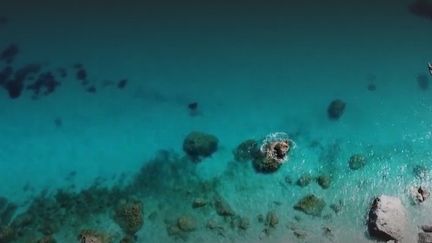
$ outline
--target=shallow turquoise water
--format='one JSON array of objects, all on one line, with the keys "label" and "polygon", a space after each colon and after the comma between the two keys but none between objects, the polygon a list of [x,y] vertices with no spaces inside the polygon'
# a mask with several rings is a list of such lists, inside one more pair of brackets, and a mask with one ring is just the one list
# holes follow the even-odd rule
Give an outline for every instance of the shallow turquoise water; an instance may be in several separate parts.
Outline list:
[{"label": "shallow turquoise water", "polygon": [[[102,210],[84,211],[89,218],[84,219],[68,206],[56,204],[55,198],[59,189],[82,197],[82,190],[101,188],[122,187],[119,194],[108,190],[109,199],[134,197],[143,204],[144,224],[135,235],[137,242],[205,241],[210,242],[346,242],[347,238],[359,242],[369,242],[365,218],[372,199],[384,193],[401,198],[409,212],[408,242],[416,237],[418,224],[429,223],[432,206],[430,199],[419,206],[411,204],[409,187],[421,184],[430,188],[430,178],[418,179],[413,171],[419,164],[430,170],[432,87],[423,91],[416,80],[419,74],[428,75],[426,65],[432,58],[432,20],[411,14],[407,7],[410,1],[394,3],[345,2],[333,1],[323,4],[316,1],[301,3],[281,2],[165,3],[54,3],[32,4],[23,1],[14,3],[1,3],[0,14],[8,18],[7,23],[0,24],[0,45],[2,49],[15,42],[20,50],[11,65],[16,69],[28,63],[40,63],[43,71],[52,71],[61,83],[53,93],[34,100],[29,90],[12,100],[5,89],[0,92],[0,135],[0,195],[19,205],[10,222],[29,211],[36,220],[15,230],[20,232],[12,242],[32,242],[44,235],[52,235],[59,242],[74,242],[82,229],[93,229],[109,235],[117,242],[125,235],[114,218],[117,201],[101,205]],[[256,173],[250,162],[242,163],[234,161],[232,150],[245,139],[261,139],[272,132],[287,132],[297,144],[286,164],[273,174]],[[218,152],[196,164],[183,158],[182,142],[190,131],[200,131],[215,135],[219,141]],[[247,217],[250,223],[247,230],[232,229],[230,222],[217,214],[212,205],[197,209],[191,207],[191,202],[199,196],[212,201],[215,193],[221,195],[241,217]],[[311,192],[327,203],[321,217],[313,217],[293,209],[296,202]],[[296,186],[296,180],[305,173],[313,175],[332,174],[331,188],[323,189],[315,182],[305,187]],[[169,228],[180,214],[194,218],[196,229],[191,232],[169,235]],[[330,102],[338,97],[346,103],[345,113],[336,121],[328,119],[326,111]],[[76,78],[75,63],[81,63],[87,72],[87,80],[97,88],[95,94],[86,90]],[[267,227],[256,218],[274,210],[280,221],[268,234],[262,232]],[[368,163],[360,170],[353,171],[347,166],[350,156],[358,153],[368,155]],[[35,215],[29,208],[37,199],[55,208],[46,215]],[[67,217],[60,227],[47,226],[43,218]],[[170,150],[178,159],[157,156],[159,150]],[[198,101],[198,113],[192,117],[187,105]],[[343,202],[342,211],[336,214],[329,206],[339,201]],[[156,157],[161,169],[146,167]],[[60,78],[56,68],[65,68],[68,77]],[[125,89],[116,88],[117,82],[128,79]],[[293,228],[306,234],[304,240],[295,236]],[[208,220],[216,221],[220,228],[208,227]],[[323,234],[323,227],[331,228],[331,236]],[[85,206],[99,204],[96,200],[83,202]],[[367,90],[370,83],[376,84],[376,91]],[[79,199],[69,199],[73,205]],[[0,70],[8,65],[2,62]]]}]

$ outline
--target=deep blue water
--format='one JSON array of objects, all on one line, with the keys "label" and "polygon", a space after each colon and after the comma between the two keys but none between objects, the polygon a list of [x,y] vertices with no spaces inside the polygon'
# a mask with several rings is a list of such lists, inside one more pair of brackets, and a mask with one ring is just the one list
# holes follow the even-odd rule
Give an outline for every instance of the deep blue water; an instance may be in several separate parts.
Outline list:
[{"label": "deep blue water", "polygon": [[[364,1],[198,1],[177,2],[161,1],[88,2],[82,1],[48,1],[36,3],[21,1],[0,1],[0,100],[0,214],[0,242],[33,242],[48,236],[60,242],[76,242],[85,229],[105,236],[105,242],[119,242],[126,234],[132,242],[348,242],[374,242],[367,232],[365,218],[374,197],[384,194],[400,198],[409,213],[406,242],[415,242],[419,225],[430,223],[432,200],[415,205],[410,195],[410,188],[421,186],[431,189],[432,77],[426,65],[432,61],[432,12],[431,1],[427,0],[414,13],[410,8],[415,1],[383,1],[379,3]],[[233,152],[242,141],[253,139],[260,144],[268,134],[284,132],[297,144],[290,152],[288,160],[274,173],[259,173],[250,161],[236,162]],[[193,131],[214,135],[218,141],[216,152],[194,161],[183,148],[184,138]],[[293,208],[300,199],[312,193],[326,203],[320,216],[311,216]],[[140,205],[135,219],[144,223],[132,232],[126,231],[118,211],[124,204]],[[327,110],[330,103],[339,98],[346,106],[338,120],[329,118]],[[357,153],[367,158],[364,167],[355,171],[349,167],[349,158]],[[221,216],[217,209],[220,197],[229,204],[236,216]],[[315,181],[319,175],[330,176],[330,188],[323,188]],[[296,181],[307,174],[312,182],[301,188]],[[265,218],[269,211],[279,222],[271,227]],[[205,206],[194,208],[193,201],[204,200]]]}]

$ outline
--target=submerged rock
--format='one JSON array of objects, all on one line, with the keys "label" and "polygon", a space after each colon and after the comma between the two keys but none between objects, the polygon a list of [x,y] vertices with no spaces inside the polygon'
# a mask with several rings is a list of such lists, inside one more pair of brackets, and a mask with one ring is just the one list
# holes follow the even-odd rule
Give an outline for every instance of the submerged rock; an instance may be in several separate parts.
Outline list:
[{"label": "submerged rock", "polygon": [[109,236],[103,233],[95,231],[96,230],[82,230],[78,236],[78,239],[80,243],[110,243],[111,241]]},{"label": "submerged rock", "polygon": [[237,147],[233,152],[235,160],[239,162],[243,162],[251,160],[255,157],[255,155],[257,152],[258,148],[258,144],[256,140],[252,139],[248,139],[237,146]]},{"label": "submerged rock", "polygon": [[366,159],[363,155],[359,154],[355,154],[350,157],[348,162],[350,169],[355,170],[357,170],[365,166],[366,164]]},{"label": "submerged rock", "polygon": [[309,194],[298,201],[296,205],[295,204],[294,209],[304,212],[306,214],[314,216],[321,216],[321,214],[326,204],[324,200],[319,198],[312,194]]},{"label": "submerged rock", "polygon": [[247,230],[250,226],[250,222],[249,218],[245,217],[240,217],[238,221],[238,224],[237,225],[239,229],[243,230]]},{"label": "submerged rock", "polygon": [[267,213],[265,221],[265,226],[269,227],[274,228],[279,224],[279,218],[275,211],[271,211]]},{"label": "submerged rock", "polygon": [[193,231],[197,228],[197,224],[195,219],[191,216],[187,215],[182,215],[184,216],[180,216],[177,220],[177,225],[179,229],[185,232],[188,232]]},{"label": "submerged rock", "polygon": [[309,185],[312,180],[312,179],[311,175],[307,174],[304,174],[306,175],[302,175],[297,181],[296,184],[301,187],[305,187]]},{"label": "submerged rock", "polygon": [[205,133],[199,132],[191,132],[185,137],[183,144],[183,149],[186,153],[193,161],[198,162],[202,159],[210,156],[217,151],[218,147],[218,139],[213,135]]},{"label": "submerged rock", "polygon": [[132,200],[128,201],[122,200],[117,207],[115,211],[115,220],[119,225],[125,233],[133,235],[139,230],[140,230],[143,225],[144,221],[143,216],[142,206],[141,202],[136,200]]},{"label": "submerged rock", "polygon": [[374,199],[368,215],[368,222],[367,220],[369,234],[373,237],[379,240],[388,241],[392,240],[399,241],[403,240],[403,235],[407,225],[407,215],[406,211],[399,198],[383,195],[382,195]]},{"label": "submerged rock", "polygon": [[427,75],[425,74],[419,74],[417,77],[417,83],[420,89],[423,90],[428,90],[429,86],[429,79]]},{"label": "submerged rock", "polygon": [[369,85],[368,83],[367,89],[370,91],[375,91],[377,88],[375,84],[371,83]]},{"label": "submerged rock", "polygon": [[217,214],[221,216],[234,216],[235,214],[234,210],[231,207],[222,197],[218,196],[215,198],[214,204]]},{"label": "submerged rock", "polygon": [[333,100],[329,105],[327,110],[328,116],[330,119],[334,120],[338,120],[343,114],[345,110],[346,104],[345,102],[339,99],[335,99],[337,100]]},{"label": "submerged rock", "polygon": [[202,198],[197,198],[193,200],[192,204],[192,208],[198,208],[206,206],[208,202],[206,202],[208,201]]},{"label": "submerged rock", "polygon": [[7,63],[11,63],[15,58],[19,51],[19,49],[17,45],[15,44],[11,44],[3,50],[0,54],[0,60],[4,60]]},{"label": "submerged rock", "polygon": [[326,189],[330,187],[331,181],[331,177],[328,175],[321,175],[316,178],[317,183],[322,187],[320,188]]}]

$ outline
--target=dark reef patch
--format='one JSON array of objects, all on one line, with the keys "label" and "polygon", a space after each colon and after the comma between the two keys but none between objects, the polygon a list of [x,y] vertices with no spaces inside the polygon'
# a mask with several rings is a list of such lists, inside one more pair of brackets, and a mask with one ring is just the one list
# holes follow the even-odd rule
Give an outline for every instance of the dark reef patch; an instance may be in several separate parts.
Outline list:
[{"label": "dark reef patch", "polygon": [[7,91],[9,96],[11,99],[15,99],[21,96],[22,91],[24,87],[23,82],[19,80],[12,80],[8,82],[4,86]]},{"label": "dark reef patch", "polygon": [[13,73],[13,68],[11,66],[7,66],[3,68],[0,72],[0,86],[3,86],[8,80],[12,75]]},{"label": "dark reef patch", "polygon": [[345,110],[346,104],[345,102],[339,99],[334,99],[329,105],[327,111],[328,117],[332,120],[338,120],[343,114]]},{"label": "dark reef patch", "polygon": [[429,80],[428,75],[424,74],[419,74],[417,77],[417,81],[418,87],[422,90],[428,90],[429,88]]},{"label": "dark reef patch", "polygon": [[27,86],[27,90],[31,90],[33,93],[33,98],[36,99],[40,97],[40,95],[46,96],[54,92],[57,87],[61,84],[59,81],[57,81],[53,74],[50,72],[47,72],[40,74],[36,81],[31,84]]},{"label": "dark reef patch", "polygon": [[76,79],[82,82],[80,83],[83,85],[84,85],[88,84],[87,75],[87,71],[83,68],[81,68],[77,70],[76,75]]},{"label": "dark reef patch", "polygon": [[190,103],[187,106],[189,113],[190,116],[197,116],[199,113],[199,109],[198,111],[199,103],[195,101]]},{"label": "dark reef patch", "polygon": [[369,85],[368,83],[367,89],[370,91],[375,91],[377,88],[375,84],[374,83],[370,83]]},{"label": "dark reef patch", "polygon": [[205,158],[210,156],[217,151],[218,147],[218,139],[214,136],[210,134],[199,132],[191,132],[185,137],[183,144],[183,149],[193,162],[198,162]]},{"label": "dark reef patch", "polygon": [[85,90],[89,93],[96,93],[97,90],[95,86],[93,85],[89,87]]},{"label": "dark reef patch", "polygon": [[127,79],[123,79],[119,81],[118,80],[117,87],[119,89],[124,89],[127,85],[128,81]]},{"label": "dark reef patch", "polygon": [[415,2],[411,3],[408,7],[411,13],[418,16],[428,18],[432,20],[432,1],[428,0],[416,0]]},{"label": "dark reef patch", "polygon": [[13,62],[17,54],[19,53],[19,49],[17,45],[15,44],[11,44],[3,50],[0,55],[0,60],[2,60],[9,64]]}]

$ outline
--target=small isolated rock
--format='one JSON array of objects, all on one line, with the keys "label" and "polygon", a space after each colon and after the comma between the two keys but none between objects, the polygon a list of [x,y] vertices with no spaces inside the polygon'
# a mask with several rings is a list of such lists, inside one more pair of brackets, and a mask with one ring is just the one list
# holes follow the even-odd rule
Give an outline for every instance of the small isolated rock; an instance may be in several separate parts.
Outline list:
[{"label": "small isolated rock", "polygon": [[326,204],[324,200],[319,198],[312,194],[310,194],[300,199],[294,207],[294,209],[304,212],[306,214],[314,216],[321,216],[321,214]]},{"label": "small isolated rock", "polygon": [[191,132],[185,137],[183,144],[183,149],[186,153],[194,162],[198,162],[205,158],[210,156],[217,151],[218,147],[218,139],[214,136],[210,134],[199,132]]},{"label": "small isolated rock", "polygon": [[328,107],[327,111],[328,115],[329,118],[333,120],[337,120],[343,115],[346,105],[346,103],[339,99],[335,99],[337,100],[333,100]]},{"label": "small isolated rock", "polygon": [[187,215],[182,215],[184,216],[180,216],[177,220],[177,225],[179,229],[185,232],[190,232],[195,230],[197,226],[195,219],[191,216]]},{"label": "small isolated rock", "polygon": [[432,233],[423,232],[419,232],[421,233],[418,233],[418,243],[432,243]]},{"label": "small isolated rock", "polygon": [[318,176],[316,180],[319,185],[324,189],[326,189],[330,187],[331,181],[331,177],[327,175],[322,175]]},{"label": "small isolated rock", "polygon": [[217,214],[221,216],[234,216],[235,214],[235,213],[231,207],[222,197],[218,196],[215,198],[214,204]]},{"label": "small isolated rock", "polygon": [[203,207],[207,205],[207,201],[205,199],[201,198],[196,198],[192,203],[192,207],[194,208],[198,208]]},{"label": "small isolated rock", "polygon": [[430,194],[426,187],[422,186],[418,186],[420,187],[413,187],[410,189],[410,193],[413,200],[417,203],[421,203],[425,201],[428,198]]},{"label": "small isolated rock", "polygon": [[269,212],[268,212],[266,216],[265,225],[272,228],[275,228],[278,223],[279,223],[279,219],[276,213],[277,212],[271,211]]},{"label": "small isolated rock", "polygon": [[369,212],[368,223],[368,230],[370,235],[378,240],[389,241],[391,240],[400,241],[403,239],[403,234],[406,228],[407,222],[407,215],[406,211],[399,198],[383,195],[376,198],[373,202],[371,208]]},{"label": "small isolated rock", "polygon": [[297,181],[296,184],[301,187],[305,187],[310,184],[311,180],[312,182],[312,177],[308,174],[304,174],[306,175],[302,175]]},{"label": "small isolated rock", "polygon": [[250,222],[248,218],[246,217],[240,217],[238,225],[239,229],[243,230],[247,230],[250,226]]},{"label": "small isolated rock", "polygon": [[257,151],[258,144],[257,141],[253,140],[254,139],[251,139],[247,140],[238,145],[236,149],[233,152],[235,160],[239,162],[243,162],[248,161],[253,159],[254,155]]},{"label": "small isolated rock", "polygon": [[359,154],[355,154],[350,157],[348,162],[350,169],[355,170],[357,170],[365,166],[366,164],[366,159],[363,155]]}]

